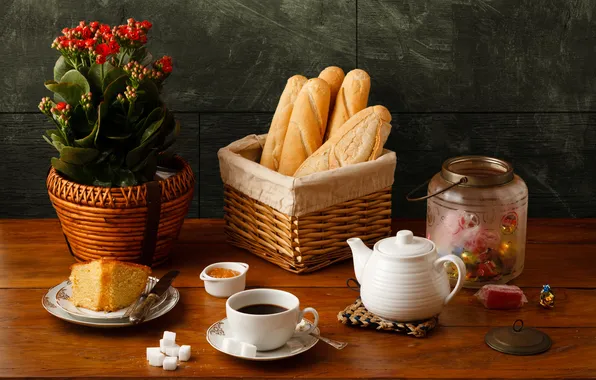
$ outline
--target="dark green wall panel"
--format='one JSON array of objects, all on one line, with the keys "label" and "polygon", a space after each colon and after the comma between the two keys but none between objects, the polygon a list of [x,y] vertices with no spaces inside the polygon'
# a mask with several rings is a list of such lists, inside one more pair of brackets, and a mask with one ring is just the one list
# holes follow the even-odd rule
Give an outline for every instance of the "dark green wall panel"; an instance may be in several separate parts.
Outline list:
[{"label": "dark green wall panel", "polygon": [[367,0],[358,2],[358,64],[371,73],[375,90],[372,95],[375,102],[386,104],[393,112],[474,111],[533,111],[595,111],[596,64],[596,2],[590,0],[582,1],[554,0],[546,1],[524,0],[456,0],[409,0],[389,1]]},{"label": "dark green wall panel", "polygon": [[538,217],[596,217],[596,106],[593,94],[596,87],[596,1],[466,0],[86,0],[4,0],[0,14],[0,134],[0,217],[54,217],[45,189],[45,176],[53,151],[40,137],[49,124],[36,108],[40,98],[48,94],[42,82],[50,77],[57,54],[49,45],[63,26],[73,26],[81,19],[96,19],[111,24],[122,23],[129,17],[154,21],[149,47],[155,56],[173,55],[175,71],[166,84],[164,97],[182,124],[182,133],[174,149],[191,163],[198,180],[190,216],[221,217],[223,204],[216,150],[245,135],[266,132],[287,77],[299,73],[312,77],[327,65],[340,65],[347,71],[357,66],[367,70],[372,78],[371,104],[385,104],[394,116],[394,128],[387,145],[399,155],[392,203],[395,217],[424,217],[425,205],[405,202],[405,193],[437,172],[445,158],[463,154],[487,154],[511,160],[530,188],[530,215]]},{"label": "dark green wall panel", "polygon": [[82,19],[96,19],[111,25],[125,23],[126,18],[149,19],[155,25],[149,34],[149,49],[156,58],[165,54],[172,55],[174,62],[174,72],[165,86],[165,98],[172,109],[179,111],[211,111],[240,110],[247,111],[274,111],[278,96],[276,89],[280,79],[299,73],[314,72],[333,64],[349,68],[355,66],[356,40],[355,0],[333,0],[264,0],[245,1],[223,0],[107,0],[101,1],[59,0],[15,0],[8,3],[0,14],[0,37],[8,54],[0,54],[0,71],[3,77],[4,88],[0,95],[0,112],[35,111],[40,98],[47,94],[42,82],[52,78],[52,67],[59,55],[49,47],[64,26],[74,26]]},{"label": "dark green wall panel", "polygon": [[[393,216],[398,217],[424,217],[426,212],[425,203],[408,203],[405,198],[407,193],[439,171],[444,160],[455,156],[473,154],[485,154],[508,160],[513,164],[516,172],[526,181],[530,191],[529,214],[534,217],[593,217],[596,198],[596,131],[594,127],[596,115],[592,116],[565,113],[551,114],[504,114],[446,113],[442,114],[393,114],[393,128],[386,147],[397,152],[397,166],[393,191]],[[201,194],[200,217],[221,217],[223,213],[223,191],[216,154],[218,149],[251,133],[266,133],[271,118],[271,114],[210,114],[201,116],[201,159],[200,182]]]}]

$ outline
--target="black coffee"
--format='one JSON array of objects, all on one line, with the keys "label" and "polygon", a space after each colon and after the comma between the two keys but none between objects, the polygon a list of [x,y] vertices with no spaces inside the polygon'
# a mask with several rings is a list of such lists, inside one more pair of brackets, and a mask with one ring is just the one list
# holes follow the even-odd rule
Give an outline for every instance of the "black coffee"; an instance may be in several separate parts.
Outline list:
[{"label": "black coffee", "polygon": [[236,311],[247,314],[261,315],[274,314],[280,313],[289,310],[286,308],[281,306],[270,304],[256,304],[252,305],[244,306]]}]

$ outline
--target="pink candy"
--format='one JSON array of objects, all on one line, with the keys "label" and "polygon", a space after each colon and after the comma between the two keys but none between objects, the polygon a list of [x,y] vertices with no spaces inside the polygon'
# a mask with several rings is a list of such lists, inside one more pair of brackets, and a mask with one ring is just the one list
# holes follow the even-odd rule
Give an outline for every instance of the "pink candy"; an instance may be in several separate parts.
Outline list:
[{"label": "pink candy", "polygon": [[483,304],[487,309],[514,309],[522,307],[524,303],[527,303],[528,301],[522,290],[518,287],[513,285],[484,285],[475,295]]}]

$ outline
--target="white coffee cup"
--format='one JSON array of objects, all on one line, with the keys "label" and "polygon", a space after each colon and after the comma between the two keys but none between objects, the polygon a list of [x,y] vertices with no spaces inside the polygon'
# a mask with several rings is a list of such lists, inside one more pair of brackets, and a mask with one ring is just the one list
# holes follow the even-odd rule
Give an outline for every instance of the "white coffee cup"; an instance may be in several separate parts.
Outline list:
[{"label": "white coffee cup", "polygon": [[[308,307],[301,310],[298,298],[289,292],[273,289],[255,289],[238,292],[227,299],[226,306],[227,318],[232,330],[233,339],[255,345],[258,351],[274,350],[282,346],[294,335],[307,335],[317,327],[319,318],[317,311],[313,308]],[[263,305],[261,304],[279,306],[288,310],[273,314],[249,314],[237,311],[241,308],[252,305]],[[310,313],[314,315],[314,322],[307,331],[296,331],[297,324],[301,322],[305,313]]]}]

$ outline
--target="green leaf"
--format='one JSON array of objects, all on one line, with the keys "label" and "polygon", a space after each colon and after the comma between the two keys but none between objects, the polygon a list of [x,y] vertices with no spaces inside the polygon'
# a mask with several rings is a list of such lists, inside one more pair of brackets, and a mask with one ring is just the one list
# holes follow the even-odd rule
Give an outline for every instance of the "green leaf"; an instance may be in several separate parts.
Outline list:
[{"label": "green leaf", "polygon": [[110,83],[106,88],[105,86],[104,95],[104,100],[109,106],[113,102],[118,94],[122,93],[126,90],[127,82],[128,77],[126,75],[122,75],[117,78]]},{"label": "green leaf", "polygon": [[80,184],[91,184],[93,181],[92,177],[88,174],[84,167],[67,163],[55,157],[51,158],[51,165],[58,171],[73,181]]},{"label": "green leaf", "polygon": [[84,91],[86,93],[90,92],[90,88],[89,83],[85,77],[77,70],[73,69],[64,74],[59,83],[71,83],[79,85]]},{"label": "green leaf", "polygon": [[85,112],[80,104],[79,104],[71,111],[71,115],[69,125],[73,131],[75,139],[79,139],[84,137],[88,135],[92,131],[93,125],[88,123]]},{"label": "green leaf", "polygon": [[145,102],[150,110],[160,105],[159,91],[155,83],[151,80],[145,80],[140,84],[137,92],[139,95],[139,101]]},{"label": "green leaf", "polygon": [[90,134],[87,136],[83,138],[74,141],[75,145],[79,147],[89,148],[90,147],[94,146],[94,143],[97,133],[99,129],[99,119],[94,125],[92,130]]},{"label": "green leaf", "polygon": [[163,124],[163,128],[164,136],[166,136],[170,134],[176,127],[176,121],[174,117],[173,113],[166,109],[166,116]]},{"label": "green leaf", "polygon": [[150,138],[135,148],[128,152],[126,156],[126,160],[125,162],[127,167],[130,168],[134,167],[139,164],[143,160],[144,160],[149,153],[153,142],[153,138]]},{"label": "green leaf", "polygon": [[105,137],[109,139],[116,140],[123,140],[127,139],[132,136],[132,133],[127,133],[129,134],[119,135],[106,135]]},{"label": "green leaf", "polygon": [[97,132],[95,136],[94,143],[96,147],[98,142],[98,137],[100,134],[100,132],[102,124],[102,120],[106,118],[108,110],[108,105],[105,100],[100,103],[100,104],[98,108]]},{"label": "green leaf", "polygon": [[66,141],[65,141],[61,132],[57,129],[52,129],[54,130],[46,130],[46,135],[51,138],[52,141],[58,141],[66,145]]},{"label": "green leaf", "polygon": [[134,172],[142,171],[144,167],[148,164],[152,157],[155,157],[156,164],[157,166],[157,156],[156,158],[157,153],[155,150],[151,150],[146,156],[144,159],[143,159],[133,167],[129,168]]},{"label": "green leaf", "polygon": [[89,69],[90,68],[86,66],[82,66],[78,68],[78,70],[86,79],[88,74]]},{"label": "green leaf", "polygon": [[137,131],[137,136],[141,136],[147,127],[153,123],[161,118],[162,118],[162,114],[163,110],[160,106],[152,110],[147,117],[142,120],[135,126],[135,130]]},{"label": "green leaf", "polygon": [[53,147],[55,147],[53,143],[46,135],[42,135],[42,136],[46,142],[52,146]]},{"label": "green leaf", "polygon": [[116,67],[114,67],[105,74],[102,89],[105,91],[107,87],[117,79],[123,76],[126,76],[125,72],[120,68]]},{"label": "green leaf", "polygon": [[158,160],[157,155],[157,150],[152,150],[144,161],[143,166],[139,173],[142,177],[142,182],[145,182],[153,180],[157,169],[157,164]]},{"label": "green leaf", "polygon": [[110,181],[102,181],[96,178],[93,182],[92,184],[93,186],[108,187],[112,187],[112,182]]},{"label": "green leaf", "polygon": [[97,149],[89,148],[82,148],[65,146],[60,153],[60,159],[65,162],[71,164],[80,165],[84,165],[89,163],[93,161],[100,153]]},{"label": "green leaf", "polygon": [[126,166],[130,168],[134,167],[140,162],[141,162],[146,153],[143,153],[146,151],[145,146],[142,145],[135,148],[128,152],[126,156]]},{"label": "green leaf", "polygon": [[120,169],[115,173],[116,175],[115,182],[118,186],[123,187],[134,186],[138,184],[138,182],[133,172],[127,169]]},{"label": "green leaf", "polygon": [[163,151],[171,147],[175,142],[180,132],[180,125],[178,121],[176,121],[174,131],[168,135],[168,136],[166,140],[159,149]]},{"label": "green leaf", "polygon": [[56,149],[57,151],[61,153],[65,146],[64,144],[59,141],[55,140],[53,140],[52,143]]},{"label": "green leaf", "polygon": [[53,73],[54,71],[54,81],[59,83],[64,74],[74,68],[69,64],[68,64],[64,57],[60,56],[56,62],[54,68]]},{"label": "green leaf", "polygon": [[67,145],[67,144],[64,139],[61,135],[52,134],[50,137],[52,142],[53,143],[57,142],[63,145]]},{"label": "green leaf", "polygon": [[133,54],[132,55],[131,59],[136,61],[143,66],[148,66],[153,60],[153,58],[151,54],[146,47],[146,45],[135,50]]},{"label": "green leaf", "polygon": [[[103,80],[101,71],[102,67],[102,65],[95,63],[93,63],[90,67],[87,74],[87,77],[90,83],[96,88],[103,90]],[[109,63],[105,62],[104,65]],[[104,69],[105,71],[105,66]]]},{"label": "green leaf", "polygon": [[[110,62],[106,62],[101,65],[96,63],[92,64],[89,70],[88,76],[93,82],[94,86],[98,88],[104,92],[108,85],[121,76],[126,74],[122,68],[113,66]],[[101,72],[103,67],[103,73]]]},{"label": "green leaf", "polygon": [[164,120],[166,115],[165,114],[162,118],[156,121],[149,125],[149,127],[145,129],[142,135],[141,140],[141,144],[142,144],[146,141],[152,136],[158,132]]},{"label": "green leaf", "polygon": [[96,164],[100,164],[107,160],[109,158],[113,151],[113,149],[109,149],[107,150],[101,151],[99,156],[98,157],[95,162]]},{"label": "green leaf", "polygon": [[173,133],[174,133],[173,137],[177,138],[180,134],[181,129],[180,124],[178,120],[176,120],[175,125],[175,127]]},{"label": "green leaf", "polygon": [[57,99],[62,99],[60,100],[66,102],[72,106],[76,106],[81,98],[85,91],[80,85],[73,83],[63,82],[59,83],[51,80],[44,83],[47,88],[58,96]]}]

